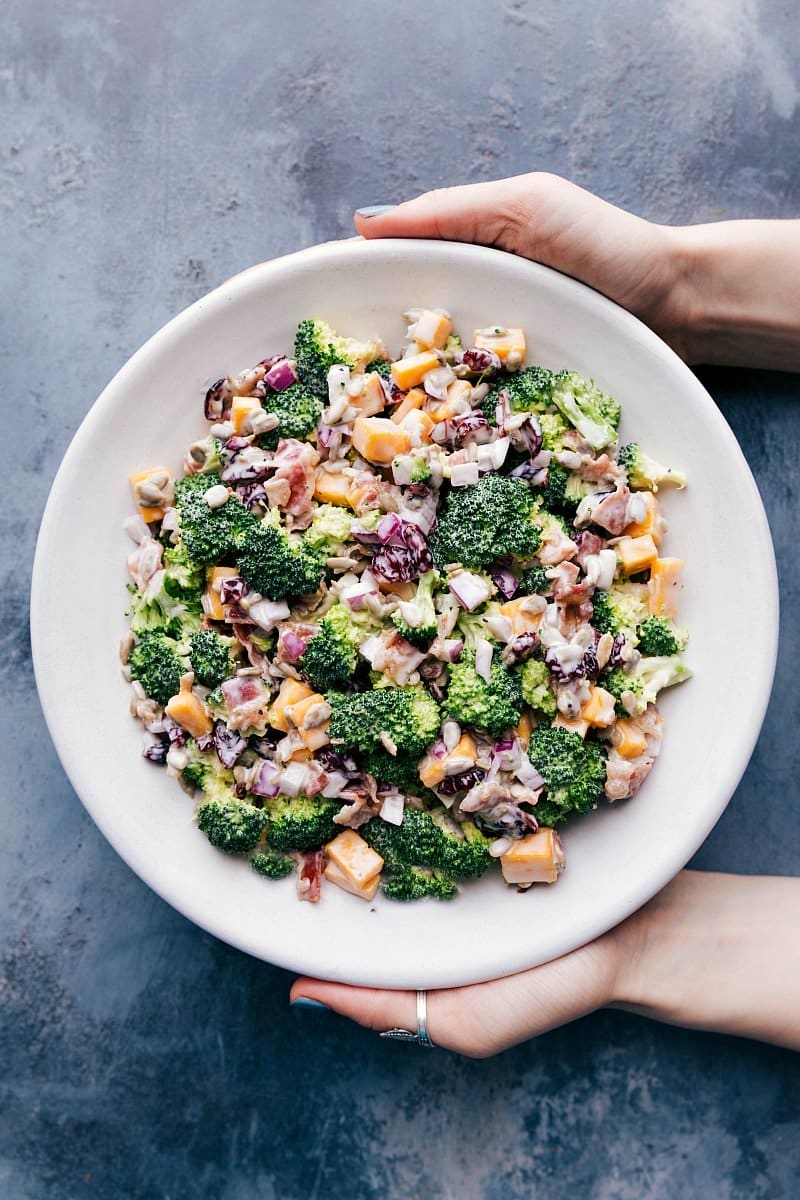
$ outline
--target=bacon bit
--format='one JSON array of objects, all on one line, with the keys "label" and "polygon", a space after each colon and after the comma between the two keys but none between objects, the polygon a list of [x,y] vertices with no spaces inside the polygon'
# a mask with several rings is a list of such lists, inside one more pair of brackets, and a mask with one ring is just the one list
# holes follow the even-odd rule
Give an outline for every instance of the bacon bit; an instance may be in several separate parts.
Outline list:
[{"label": "bacon bit", "polygon": [[299,858],[297,882],[297,895],[300,900],[316,903],[320,898],[324,856],[322,850],[304,852]]},{"label": "bacon bit", "polygon": [[280,440],[274,456],[274,464],[277,468],[271,484],[284,479],[289,489],[289,498],[282,506],[289,514],[298,515],[309,511],[313,497],[316,478],[315,469],[321,459],[313,445],[289,438]]},{"label": "bacon bit", "polygon": [[558,565],[557,572],[553,581],[553,595],[555,600],[567,604],[576,604],[581,603],[588,599],[590,592],[590,585],[586,579],[579,583],[577,582],[580,573],[577,565],[573,562],[565,561]]}]

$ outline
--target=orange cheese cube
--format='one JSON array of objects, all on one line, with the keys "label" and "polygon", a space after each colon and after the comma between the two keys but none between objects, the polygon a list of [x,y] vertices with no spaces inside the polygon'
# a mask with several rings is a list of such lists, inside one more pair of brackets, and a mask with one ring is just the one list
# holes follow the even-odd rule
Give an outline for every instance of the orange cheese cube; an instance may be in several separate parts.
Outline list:
[{"label": "orange cheese cube", "polygon": [[306,749],[312,752],[327,744],[330,740],[328,732],[329,720],[323,724],[310,729],[301,729],[298,731]]},{"label": "orange cheese cube", "polygon": [[426,350],[421,353],[409,356],[391,364],[391,372],[395,383],[400,390],[405,391],[420,384],[427,373],[440,365],[437,355],[430,350]]},{"label": "orange cheese cube", "polygon": [[630,575],[638,573],[652,566],[658,556],[658,550],[650,533],[633,538],[621,538],[616,544],[615,549],[620,562],[623,573]]},{"label": "orange cheese cube", "polygon": [[231,567],[216,567],[206,572],[206,588],[201,600],[204,613],[212,620],[221,621],[225,618],[220,595],[220,584],[222,579],[238,577],[238,569]]},{"label": "orange cheese cube", "polygon": [[564,728],[571,732],[577,733],[583,738],[585,738],[589,728],[588,722],[582,718],[574,719],[569,719],[559,713],[552,723],[552,727]]},{"label": "orange cheese cube", "polygon": [[648,584],[648,599],[650,614],[660,615],[673,619],[677,617],[679,592],[681,587],[683,562],[678,558],[660,558],[653,563]]},{"label": "orange cheese cube", "polygon": [[423,347],[440,349],[444,347],[453,329],[453,321],[444,314],[425,309],[415,324],[413,335],[416,342]]},{"label": "orange cheese cube", "polygon": [[423,389],[417,387],[410,389],[402,401],[392,410],[391,420],[398,424],[407,416],[409,412],[420,409],[427,400],[427,395]]},{"label": "orange cheese cube", "polygon": [[530,712],[525,709],[515,729],[515,736],[521,740],[526,748],[527,747],[534,726]]},{"label": "orange cheese cube", "polygon": [[378,581],[379,590],[383,593],[397,596],[400,600],[407,601],[413,600],[416,593],[413,585],[408,581],[388,582],[380,578]]},{"label": "orange cheese cube", "polygon": [[310,761],[313,752],[306,746],[296,748],[292,754],[289,761],[298,762],[305,762]]},{"label": "orange cheese cube", "polygon": [[665,527],[658,503],[653,493],[649,492],[638,492],[637,496],[643,500],[647,507],[645,518],[640,522],[633,522],[627,526],[624,532],[628,536],[635,538],[646,534],[650,534],[657,546],[661,543]]},{"label": "orange cheese cube", "polygon": [[192,674],[181,677],[179,692],[169,700],[165,708],[166,714],[178,724],[189,732],[192,737],[198,738],[210,733],[213,727],[213,721],[202,701],[192,691]]},{"label": "orange cheese cube", "polygon": [[593,686],[590,690],[590,696],[581,709],[581,719],[591,726],[599,728],[603,728],[613,725],[615,720],[615,699],[613,695],[601,687]]},{"label": "orange cheese cube", "polygon": [[555,830],[543,827],[536,832],[514,843],[509,851],[500,858],[501,868],[505,881],[510,884],[554,883],[564,867],[564,855],[560,840]]},{"label": "orange cheese cube", "polygon": [[316,474],[314,493],[315,498],[325,503],[343,506],[347,506],[350,502],[351,477],[340,472],[334,473],[319,468]]},{"label": "orange cheese cube", "polygon": [[440,784],[445,778],[445,758],[437,758],[435,755],[426,755],[421,761],[419,765],[418,772],[420,779],[425,786],[429,788],[434,788]]},{"label": "orange cheese cube", "polygon": [[358,410],[361,415],[367,417],[377,414],[385,408],[386,398],[380,377],[375,371],[364,376],[363,388],[361,393],[356,396],[349,396],[349,402],[352,407]]},{"label": "orange cheese cube", "polygon": [[474,763],[477,757],[477,748],[475,740],[469,733],[462,733],[461,737],[456,745],[447,757],[450,758],[463,757],[471,759]]},{"label": "orange cheese cube", "polygon": [[508,601],[499,606],[499,612],[511,622],[512,631],[516,637],[527,632],[538,632],[543,618],[543,613],[534,613],[526,611],[522,607],[527,597],[520,598]]},{"label": "orange cheese cube", "polygon": [[325,846],[326,858],[338,867],[349,880],[360,886],[375,878],[383,868],[384,860],[355,830],[347,828]]},{"label": "orange cheese cube", "polygon": [[289,701],[284,706],[284,710],[288,720],[297,728],[301,727],[309,710],[316,704],[324,703],[324,696],[315,692],[311,692],[302,696],[293,702]]},{"label": "orange cheese cube", "polygon": [[427,411],[415,410],[406,414],[399,426],[406,432],[413,446],[418,446],[429,443],[431,439],[431,432],[436,424]]},{"label": "orange cheese cube", "polygon": [[526,346],[524,330],[520,328],[507,328],[499,332],[475,331],[472,344],[476,347],[484,348],[494,351],[503,362],[507,362],[511,355],[513,360],[510,365],[520,365],[524,362],[526,354]]},{"label": "orange cheese cube", "polygon": [[645,752],[647,748],[647,739],[637,724],[628,719],[618,719],[612,730],[611,741],[614,748],[625,758],[634,758]]},{"label": "orange cheese cube", "polygon": [[250,418],[256,413],[262,411],[261,401],[256,398],[235,396],[232,402],[230,420],[236,434],[241,435],[247,430]]},{"label": "orange cheese cube", "polygon": [[472,385],[468,380],[456,379],[448,387],[446,391],[446,399],[437,406],[429,411],[436,422],[447,420],[456,415],[462,410],[464,401],[469,405],[473,389]]},{"label": "orange cheese cube", "polygon": [[285,678],[281,685],[277,696],[268,710],[267,719],[269,725],[285,733],[289,731],[289,721],[286,710],[292,707],[309,696],[314,696],[313,689],[295,679]]},{"label": "orange cheese cube", "polygon": [[370,418],[358,417],[353,424],[352,443],[357,452],[369,462],[385,465],[389,465],[396,456],[406,453],[410,449],[411,441],[408,433],[397,425],[390,419],[375,417]]},{"label": "orange cheese cube", "polygon": [[380,884],[380,874],[376,874],[373,878],[362,884],[358,884],[351,880],[339,866],[331,860],[327,864],[324,871],[325,878],[349,893],[369,901],[373,900]]}]

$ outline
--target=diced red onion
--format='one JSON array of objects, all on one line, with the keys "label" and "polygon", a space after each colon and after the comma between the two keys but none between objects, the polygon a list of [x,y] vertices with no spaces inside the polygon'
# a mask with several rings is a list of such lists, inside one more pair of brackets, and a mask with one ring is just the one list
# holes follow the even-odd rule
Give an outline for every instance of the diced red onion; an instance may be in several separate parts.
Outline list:
[{"label": "diced red onion", "polygon": [[459,660],[463,652],[464,642],[460,639],[444,639],[442,643],[442,649],[449,662],[455,662]]},{"label": "diced red onion", "polygon": [[486,624],[488,629],[495,637],[504,642],[510,641],[513,635],[512,623],[509,619],[501,614],[494,613],[486,618]]},{"label": "diced red onion", "polygon": [[514,741],[510,739],[502,739],[494,743],[493,750],[493,754],[501,754],[509,752],[514,749]]},{"label": "diced red onion", "polygon": [[461,463],[451,467],[450,472],[450,481],[453,488],[475,485],[479,480],[479,467],[477,462],[468,462],[466,463]]},{"label": "diced red onion", "polygon": [[325,781],[321,790],[323,796],[327,798],[338,798],[343,790],[347,785],[349,781],[348,776],[342,772],[334,771],[325,774]]},{"label": "diced red onion", "polygon": [[292,797],[296,797],[303,791],[307,773],[306,765],[301,762],[288,764],[280,774],[280,787],[283,794]]},{"label": "diced red onion", "polygon": [[462,570],[449,577],[448,582],[449,590],[456,598],[461,606],[469,612],[473,611],[488,600],[491,594],[491,587],[483,577]]},{"label": "diced red onion", "polygon": [[542,446],[542,433],[540,424],[538,419],[534,413],[529,413],[527,418],[521,429],[524,438],[527,445],[530,457],[533,458],[538,454]]},{"label": "diced red onion", "polygon": [[490,569],[490,574],[493,581],[504,596],[508,599],[512,598],[519,586],[518,581],[514,574],[509,567],[497,562]]},{"label": "diced red onion", "polygon": [[543,786],[545,782],[544,778],[538,772],[526,755],[521,755],[519,763],[515,771],[515,776],[523,786],[528,787],[532,790],[537,790]]},{"label": "diced red onion", "polygon": [[279,621],[287,619],[290,614],[289,606],[286,600],[274,602],[263,599],[252,605],[248,611],[249,616],[253,622],[266,632],[270,632]]},{"label": "diced red onion", "polygon": [[385,514],[381,519],[378,524],[375,531],[379,541],[383,545],[391,542],[402,545],[404,541],[402,537],[403,526],[403,522],[397,514],[389,512]]},{"label": "diced red onion", "polygon": [[268,388],[278,392],[283,391],[298,380],[298,376],[290,361],[285,358],[276,362],[267,372],[264,378],[264,382]]},{"label": "diced red onion", "polygon": [[430,747],[429,752],[435,758],[440,759],[446,757],[448,752],[446,744],[441,740],[439,740]]},{"label": "diced red onion", "polygon": [[491,677],[492,658],[493,654],[492,644],[486,638],[476,638],[475,664],[476,672],[489,684]]},{"label": "diced red onion", "polygon": [[290,662],[295,663],[302,657],[305,652],[307,645],[307,639],[302,637],[291,629],[284,629],[281,633],[279,641],[286,657]]},{"label": "diced red onion", "polygon": [[335,432],[332,426],[325,424],[321,424],[318,430],[317,437],[320,445],[327,449],[331,444],[335,435]]},{"label": "diced red onion", "polygon": [[359,647],[359,652],[372,666],[374,660],[382,646],[381,638],[376,635],[372,635],[361,643]]},{"label": "diced red onion", "polygon": [[403,795],[397,792],[391,792],[386,794],[383,800],[379,815],[386,822],[396,826],[401,826],[403,819],[405,800]]}]

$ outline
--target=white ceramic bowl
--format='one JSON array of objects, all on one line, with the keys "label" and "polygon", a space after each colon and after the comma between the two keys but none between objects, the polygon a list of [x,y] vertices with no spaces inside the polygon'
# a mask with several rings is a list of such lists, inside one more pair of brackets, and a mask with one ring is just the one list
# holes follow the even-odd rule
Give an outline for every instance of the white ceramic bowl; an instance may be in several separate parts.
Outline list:
[{"label": "white ceramic bowl", "polygon": [[[121,856],[159,894],[197,924],[247,952],[290,969],[359,984],[394,987],[437,987],[472,982],[522,969],[568,952],[610,928],[655,894],[689,859],[720,816],[749,761],[768,701],[775,662],[778,616],[776,574],[769,528],[751,473],[729,427],[698,380],[652,332],[599,294],[550,270],[493,250],[450,243],[353,241],[321,246],[253,268],[237,276],[175,318],[131,358],[95,403],[78,431],[55,479],[42,524],[34,569],[31,621],[37,683],[49,729],[69,778],[94,820]],[[381,335],[391,349],[404,337],[403,310],[422,304],[448,308],[463,334],[490,323],[522,325],[528,334],[529,360],[591,376],[623,404],[623,439],[637,438],[654,456],[685,469],[691,482],[685,493],[662,493],[669,522],[668,552],[686,558],[681,620],[692,631],[688,659],[696,678],[664,697],[665,743],[657,767],[635,800],[600,809],[564,831],[568,869],[557,885],[520,894],[505,887],[496,874],[468,885],[454,903],[365,903],[329,886],[317,906],[297,902],[292,879],[272,884],[256,876],[243,861],[216,852],[192,823],[192,802],[166,774],[141,758],[141,726],[128,715],[128,687],[121,678],[116,645],[126,626],[125,555],[132,547],[121,528],[132,507],[127,475],[157,462],[179,470],[185,446],[204,431],[202,397],[211,380],[291,347],[297,320],[316,314],[352,336]]]}]

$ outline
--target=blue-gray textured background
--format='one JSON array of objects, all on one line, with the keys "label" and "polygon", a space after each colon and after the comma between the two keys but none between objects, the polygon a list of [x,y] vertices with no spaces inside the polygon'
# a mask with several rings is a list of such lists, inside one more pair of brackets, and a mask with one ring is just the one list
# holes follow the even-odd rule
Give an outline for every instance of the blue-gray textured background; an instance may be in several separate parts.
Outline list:
[{"label": "blue-gray textured background", "polygon": [[[294,2],[111,0],[5,0],[0,12],[0,390],[4,423],[0,680],[4,726],[0,860],[3,887],[0,1052],[0,1196],[15,1200],[399,1198],[641,1200],[795,1198],[800,1176],[800,1075],[796,1056],[754,1044],[660,1027],[617,1013],[600,1014],[483,1064],[414,1052],[325,1016],[299,1018],[286,1007],[288,977],[217,942],[172,911],[132,875],[91,824],[63,775],[44,728],[31,676],[27,622],[29,570],[39,516],[60,457],[92,400],[137,346],[169,317],[214,285],[254,261],[350,232],[354,206],[393,201],[433,185],[498,177],[540,166],[563,174],[644,215],[667,222],[798,214],[798,14],[793,0],[547,0]],[[796,809],[800,566],[796,553],[798,381],[791,376],[717,371],[703,375],[745,445],[772,520],[782,584],[783,627],[776,697],[747,777],[695,864],[720,870],[796,872],[800,860],[800,824]]]}]

